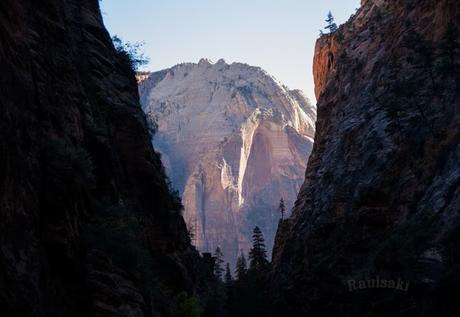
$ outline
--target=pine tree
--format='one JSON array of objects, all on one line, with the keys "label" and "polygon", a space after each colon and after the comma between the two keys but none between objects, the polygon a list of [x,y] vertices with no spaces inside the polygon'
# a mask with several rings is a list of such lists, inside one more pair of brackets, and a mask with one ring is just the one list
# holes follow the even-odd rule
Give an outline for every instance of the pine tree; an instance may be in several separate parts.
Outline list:
[{"label": "pine tree", "polygon": [[256,226],[253,231],[253,246],[250,251],[249,255],[250,261],[250,269],[259,272],[263,271],[266,267],[268,263],[263,234],[262,233],[259,227]]},{"label": "pine tree", "polygon": [[331,34],[335,32],[338,28],[336,23],[334,22],[334,18],[331,11],[329,11],[326,21],[327,25],[325,28],[325,29],[329,30],[329,34]]},{"label": "pine tree", "polygon": [[247,271],[247,264],[246,259],[244,255],[245,254],[241,252],[241,254],[238,258],[236,264],[236,269],[235,273],[237,278],[239,281],[243,280],[246,275]]},{"label": "pine tree", "polygon": [[230,267],[229,263],[227,261],[226,267],[225,278],[225,282],[227,285],[231,285],[231,284],[233,280],[233,278],[231,274]]},{"label": "pine tree", "polygon": [[220,248],[221,247],[217,247],[214,254],[215,261],[214,270],[214,275],[220,280],[222,280],[224,270],[222,266],[224,262],[223,258],[223,254]]},{"label": "pine tree", "polygon": [[281,214],[281,219],[284,219],[284,215],[286,210],[285,203],[283,198],[281,198],[279,204],[279,210]]}]

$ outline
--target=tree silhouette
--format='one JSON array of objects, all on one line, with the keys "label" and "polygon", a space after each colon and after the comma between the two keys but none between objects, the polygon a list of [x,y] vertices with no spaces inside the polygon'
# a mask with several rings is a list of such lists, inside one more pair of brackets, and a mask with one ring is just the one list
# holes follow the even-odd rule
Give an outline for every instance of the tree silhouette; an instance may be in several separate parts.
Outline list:
[{"label": "tree silhouette", "polygon": [[143,42],[129,43],[131,42],[125,42],[119,37],[116,34],[112,39],[113,44],[118,56],[134,71],[136,71],[141,67],[149,63],[149,58],[145,56],[142,52],[143,47],[145,43]]},{"label": "tree silhouette", "polygon": [[236,264],[236,276],[239,281],[243,280],[247,273],[247,264],[246,259],[244,255],[245,254],[241,252],[241,254],[238,258]]},{"label": "tree silhouette", "polygon": [[325,29],[329,30],[329,34],[333,33],[338,29],[337,25],[334,21],[334,18],[331,11],[330,10],[325,21],[326,21],[327,25],[325,28]]},{"label": "tree silhouette", "polygon": [[250,252],[250,269],[246,268],[246,259],[242,251],[236,262],[235,279],[227,290],[227,306],[230,312],[229,316],[271,316],[270,308],[270,304],[267,300],[269,287],[268,280],[269,265],[266,255],[264,240],[261,230],[256,226],[253,236],[253,246]]},{"label": "tree silhouette", "polygon": [[214,270],[214,275],[220,280],[222,280],[224,270],[222,266],[224,262],[223,258],[223,254],[220,248],[221,247],[217,247],[214,254],[215,261]]},{"label": "tree silhouette", "polygon": [[285,203],[283,198],[281,198],[279,204],[279,210],[281,214],[281,219],[284,219],[284,215],[286,210]]},{"label": "tree silhouette", "polygon": [[251,249],[249,254],[250,262],[250,269],[255,271],[260,272],[264,271],[268,264],[263,234],[262,233],[259,227],[256,226],[253,231],[253,245]]},{"label": "tree silhouette", "polygon": [[230,267],[229,263],[227,261],[226,267],[225,278],[225,282],[227,285],[231,285],[231,284],[233,280],[233,278],[231,274]]}]

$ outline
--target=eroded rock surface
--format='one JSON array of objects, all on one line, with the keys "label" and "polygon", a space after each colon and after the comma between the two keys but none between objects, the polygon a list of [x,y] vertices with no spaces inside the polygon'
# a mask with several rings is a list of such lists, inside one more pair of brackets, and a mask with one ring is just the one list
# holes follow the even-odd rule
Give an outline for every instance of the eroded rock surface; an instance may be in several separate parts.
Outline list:
[{"label": "eroded rock surface", "polygon": [[140,107],[136,80],[129,66],[114,49],[110,37],[104,27],[97,0],[67,0],[27,1],[5,0],[0,3],[0,276],[0,315],[9,317],[42,316],[159,316],[175,316],[176,294],[183,290],[192,292],[202,279],[197,276],[198,257],[191,247],[180,211],[180,205],[169,193],[160,159],[152,148],[144,115]]},{"label": "eroded rock surface", "polygon": [[263,230],[270,251],[280,215],[277,209],[279,200],[283,196],[290,209],[303,180],[303,174],[312,145],[315,127],[316,110],[300,91],[290,91],[261,69],[238,63],[228,64],[222,60],[214,64],[204,59],[197,64],[182,64],[163,71],[154,73],[140,85],[142,106],[149,118],[159,126],[154,138],[155,147],[159,150],[173,185],[182,193],[186,221],[194,236],[194,242],[201,251],[212,251],[220,245],[228,262],[234,263],[240,249],[248,253],[252,229],[257,225]]},{"label": "eroded rock surface", "polygon": [[[458,294],[460,182],[460,84],[460,41],[459,37],[460,7],[458,1],[439,0],[405,1],[366,0],[355,15],[334,34],[321,36],[316,45],[314,66],[318,111],[317,131],[314,148],[309,161],[305,180],[290,218],[279,227],[273,257],[273,293],[280,311],[291,316],[321,316],[458,315],[458,305],[453,294]],[[348,280],[364,281],[377,278],[396,281],[400,279],[411,283],[408,292],[376,288],[354,292],[349,290]]]}]

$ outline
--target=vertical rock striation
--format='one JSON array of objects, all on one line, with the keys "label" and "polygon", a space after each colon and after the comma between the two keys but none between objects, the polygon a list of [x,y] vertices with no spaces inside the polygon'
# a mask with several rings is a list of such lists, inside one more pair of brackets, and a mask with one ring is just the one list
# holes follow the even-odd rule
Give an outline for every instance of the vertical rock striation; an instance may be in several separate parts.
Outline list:
[{"label": "vertical rock striation", "polygon": [[139,104],[136,80],[131,69],[115,50],[103,23],[97,0],[27,1],[3,0],[0,4],[0,269],[0,315],[5,316],[141,316],[174,315],[174,295],[181,290],[191,291],[198,278],[193,262],[199,266],[199,259],[191,247],[180,211],[180,203],[170,195],[160,159],[151,146],[146,121]]},{"label": "vertical rock striation", "polygon": [[[305,180],[290,218],[279,227],[273,257],[273,293],[279,309],[291,316],[331,316],[387,316],[391,314],[413,316],[430,315],[458,315],[458,305],[453,297],[459,291],[458,274],[460,259],[458,252],[460,196],[460,38],[460,4],[456,1],[443,0],[401,1],[369,0],[364,2],[358,12],[334,34],[321,37],[316,44],[314,72],[318,102],[318,117],[314,148],[309,161]],[[350,291],[349,281],[368,281],[376,278],[395,281],[408,281],[410,286],[407,292],[376,287],[366,290]]]},{"label": "vertical rock striation", "polygon": [[182,64],[166,70],[154,73],[140,85],[141,100],[143,107],[149,118],[159,126],[153,141],[155,146],[159,150],[173,185],[182,193],[186,220],[190,231],[194,234],[195,244],[200,250],[213,251],[218,245],[222,248],[227,260],[233,264],[240,250],[248,252],[253,228],[257,225],[261,227],[270,250],[280,216],[277,210],[279,199],[283,196],[288,205],[292,205],[302,182],[308,156],[311,150],[316,110],[300,91],[290,91],[259,68],[237,63],[228,64],[221,60],[214,64],[204,59],[197,64]]}]

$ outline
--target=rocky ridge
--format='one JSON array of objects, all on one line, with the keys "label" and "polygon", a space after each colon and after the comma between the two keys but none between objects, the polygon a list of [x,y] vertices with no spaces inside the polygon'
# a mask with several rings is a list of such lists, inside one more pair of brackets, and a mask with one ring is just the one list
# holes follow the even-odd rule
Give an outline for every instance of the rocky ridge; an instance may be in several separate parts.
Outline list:
[{"label": "rocky ridge", "polygon": [[[458,252],[455,246],[459,243],[460,178],[459,155],[460,151],[459,108],[460,41],[459,36],[460,7],[458,2],[445,0],[399,1],[367,0],[351,19],[331,35],[327,34],[318,39],[315,52],[314,73],[318,103],[318,117],[314,148],[309,161],[305,180],[290,218],[279,227],[273,255],[272,290],[279,310],[292,316],[317,315],[325,316],[336,315],[383,316],[402,314],[407,316],[458,315],[458,306],[452,294],[458,293]],[[348,281],[366,281],[377,278],[396,281],[400,279],[411,284],[408,293],[377,288],[355,292],[349,290]]]}]

